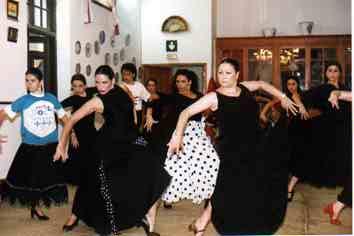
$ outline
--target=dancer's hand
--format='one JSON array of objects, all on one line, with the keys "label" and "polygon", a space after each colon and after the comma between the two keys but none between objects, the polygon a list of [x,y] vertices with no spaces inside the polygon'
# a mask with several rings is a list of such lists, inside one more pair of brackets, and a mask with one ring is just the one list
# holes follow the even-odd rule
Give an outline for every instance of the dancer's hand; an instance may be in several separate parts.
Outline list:
[{"label": "dancer's hand", "polygon": [[151,115],[147,115],[146,117],[146,121],[144,127],[144,129],[145,127],[147,131],[150,132],[154,123],[156,123],[156,122],[152,117]]},{"label": "dancer's hand", "polygon": [[297,105],[290,99],[286,96],[284,96],[283,98],[282,96],[281,103],[282,107],[287,111],[288,114],[289,110],[293,115],[296,115],[298,111],[297,110]]},{"label": "dancer's hand", "polygon": [[177,154],[178,155],[180,151],[181,151],[183,147],[182,146],[183,137],[175,134],[173,134],[168,144],[167,143],[168,148],[169,146],[167,154],[169,156],[173,154]]},{"label": "dancer's hand", "polygon": [[76,148],[75,149],[79,148],[79,142],[75,133],[76,132],[71,132],[71,143],[72,147]]},{"label": "dancer's hand", "polygon": [[338,102],[339,92],[337,91],[333,91],[330,94],[330,98],[329,96],[328,100],[331,104],[333,109],[334,108],[335,108],[339,110],[339,106]]},{"label": "dancer's hand", "polygon": [[3,151],[2,147],[2,143],[6,143],[7,141],[7,136],[1,135],[0,136],[0,154],[2,154],[2,149]]},{"label": "dancer's hand", "polygon": [[61,159],[64,163],[68,158],[67,152],[64,149],[60,143],[57,146],[56,151],[53,157],[53,160],[54,162],[59,160]]},{"label": "dancer's hand", "polygon": [[301,119],[306,120],[307,120],[311,117],[310,116],[305,107],[303,106],[305,105],[299,105],[299,112],[301,115]]}]

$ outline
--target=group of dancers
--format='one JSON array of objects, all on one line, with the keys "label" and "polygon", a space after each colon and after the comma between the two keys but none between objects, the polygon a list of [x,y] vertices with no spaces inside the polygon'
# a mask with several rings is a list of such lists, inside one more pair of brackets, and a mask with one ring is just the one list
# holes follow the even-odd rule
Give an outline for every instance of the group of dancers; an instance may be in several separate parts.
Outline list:
[{"label": "group of dancers", "polygon": [[[81,219],[99,235],[117,235],[127,228],[142,227],[148,236],[159,236],[154,227],[160,199],[169,204],[187,199],[198,205],[204,201],[205,206],[200,216],[189,225],[188,230],[198,236],[203,236],[210,221],[220,235],[274,234],[283,221],[288,203],[292,199],[298,179],[322,186],[344,185],[343,191],[335,202],[325,207],[325,213],[330,214],[330,223],[339,224],[339,213],[344,206],[351,206],[351,112],[350,108],[351,92],[342,87],[339,82],[341,68],[338,63],[327,64],[326,73],[327,83],[305,92],[301,91],[296,77],[288,77],[285,94],[264,81],[239,81],[240,65],[235,59],[225,58],[217,68],[217,88],[203,96],[198,90],[198,77],[192,70],[178,69],[172,79],[173,88],[171,94],[156,92],[157,81],[152,79],[146,81],[147,90],[136,78],[137,70],[133,63],[125,63],[121,69],[123,82],[117,83],[112,69],[107,65],[99,66],[95,72],[95,88],[87,88],[85,77],[79,73],[73,76],[71,82],[73,95],[60,103],[54,96],[43,91],[43,76],[38,68],[27,69],[25,82],[28,93],[0,111],[0,125],[5,118],[13,119],[18,112],[21,116],[21,130],[22,142],[10,167],[1,199],[29,207],[32,219],[49,220],[40,207],[66,203],[68,199],[67,182],[74,183],[77,187],[70,216],[63,227],[64,232],[73,230]],[[215,115],[218,134],[215,143],[206,134],[204,124],[204,113]],[[254,94],[257,90],[263,90],[275,98],[260,112]],[[104,124],[98,131],[94,123],[96,113],[103,115]],[[64,125],[59,141],[55,113]],[[271,128],[261,129],[259,119]],[[73,114],[69,118],[63,109],[70,109]],[[289,172],[293,177],[288,182]]]}]

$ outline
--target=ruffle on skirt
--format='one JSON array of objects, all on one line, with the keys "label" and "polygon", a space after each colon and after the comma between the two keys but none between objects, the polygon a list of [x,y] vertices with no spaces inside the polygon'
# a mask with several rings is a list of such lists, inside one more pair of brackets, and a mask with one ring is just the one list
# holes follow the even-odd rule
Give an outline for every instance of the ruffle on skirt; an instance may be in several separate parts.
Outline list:
[{"label": "ruffle on skirt", "polygon": [[56,143],[38,146],[34,145],[30,145],[22,143],[17,152],[8,174],[4,188],[3,199],[14,205],[18,203],[23,206],[30,207],[43,205],[49,208],[52,204],[59,205],[68,202],[68,191],[62,173],[62,163],[59,161],[53,163],[53,158],[56,148]]}]

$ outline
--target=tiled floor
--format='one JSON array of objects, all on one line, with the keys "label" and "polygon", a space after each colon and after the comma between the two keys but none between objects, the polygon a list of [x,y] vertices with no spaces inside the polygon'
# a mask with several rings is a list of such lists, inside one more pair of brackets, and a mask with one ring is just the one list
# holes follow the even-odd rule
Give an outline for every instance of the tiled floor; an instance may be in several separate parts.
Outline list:
[{"label": "tiled floor", "polygon": [[[328,217],[322,213],[322,209],[325,204],[335,199],[337,193],[341,189],[319,189],[304,185],[298,185],[296,191],[294,200],[289,204],[286,217],[284,223],[277,233],[279,235],[294,234],[298,235],[311,234],[315,234],[319,235],[328,234],[336,235],[343,234],[352,234],[352,212],[351,208],[345,209],[341,217],[342,222],[342,226],[336,226],[329,224]],[[71,232],[63,234],[61,228],[67,217],[70,213],[70,205],[59,208],[54,207],[45,212],[51,217],[51,220],[45,223],[30,219],[28,210],[17,208],[12,208],[4,202],[0,209],[0,236],[60,236],[64,235],[81,236],[88,236],[93,235],[93,231],[82,223]],[[193,236],[193,234],[187,231],[187,226],[193,219],[197,217],[203,206],[197,206],[188,201],[184,201],[174,205],[173,209],[167,210],[161,207],[159,211],[157,222],[156,229],[162,236]],[[144,236],[143,230],[134,228],[123,233],[126,236]],[[216,234],[211,224],[204,236],[215,236]],[[72,200],[74,189],[70,187],[70,200]]]}]

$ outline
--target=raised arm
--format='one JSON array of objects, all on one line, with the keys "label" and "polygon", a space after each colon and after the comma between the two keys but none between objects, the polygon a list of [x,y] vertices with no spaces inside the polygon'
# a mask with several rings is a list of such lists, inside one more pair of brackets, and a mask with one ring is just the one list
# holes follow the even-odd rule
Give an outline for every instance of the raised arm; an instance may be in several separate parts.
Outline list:
[{"label": "raised arm", "polygon": [[56,152],[54,156],[54,161],[59,160],[60,158],[64,161],[68,158],[66,153],[65,152],[65,147],[66,147],[71,130],[76,123],[83,118],[94,112],[103,112],[103,104],[100,98],[95,97],[90,100],[84,104],[81,108],[74,113],[73,114],[64,125],[64,127],[57,148]]},{"label": "raised arm", "polygon": [[272,95],[281,101],[281,103],[282,107],[288,111],[292,112],[295,116],[297,112],[296,104],[283,93],[273,86],[263,81],[245,81],[241,83],[241,84],[248,88],[251,91],[262,90]]},{"label": "raised arm", "polygon": [[175,131],[168,144],[167,145],[169,146],[168,153],[176,153],[178,154],[181,148],[184,130],[187,123],[190,117],[194,115],[202,112],[208,109],[215,110],[217,109],[217,98],[215,93],[211,92],[204,96],[194,103],[182,111],[179,116]]}]

